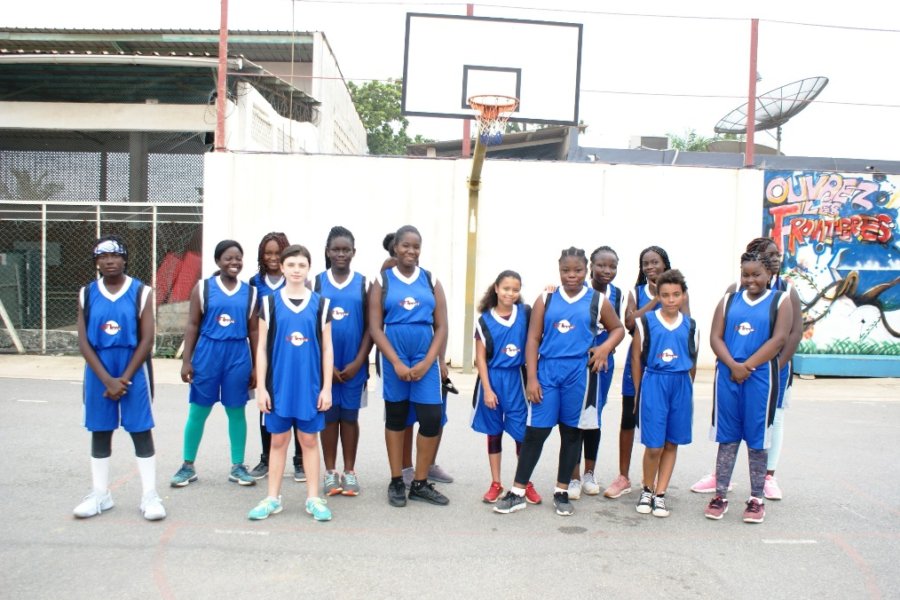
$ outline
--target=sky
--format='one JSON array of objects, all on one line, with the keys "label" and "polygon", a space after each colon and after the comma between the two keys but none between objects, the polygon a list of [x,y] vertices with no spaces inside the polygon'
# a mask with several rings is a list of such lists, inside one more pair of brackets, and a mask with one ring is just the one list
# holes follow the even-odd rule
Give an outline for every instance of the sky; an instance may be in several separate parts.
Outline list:
[{"label": "sky", "polygon": [[[579,118],[587,127],[579,142],[583,146],[627,148],[633,136],[685,135],[691,130],[710,138],[718,120],[746,102],[749,68],[750,18],[759,18],[758,95],[803,78],[825,75],[830,81],[818,98],[783,127],[782,150],[789,155],[900,160],[900,81],[891,67],[900,52],[900,3],[878,0],[834,1],[788,0],[742,3],[705,0],[661,1],[591,0],[510,0],[473,6],[475,16],[583,24]],[[466,3],[413,1],[325,0],[229,0],[229,29],[324,31],[346,79],[360,82],[402,77],[406,12],[465,15]],[[218,29],[220,0],[155,0],[151,2],[31,0],[5,3],[0,19],[3,27],[194,29]],[[456,139],[462,134],[459,120],[411,117],[409,132],[433,139]],[[757,132],[756,142],[774,146],[776,141],[767,132]],[[436,56],[457,51],[451,42],[432,49]],[[490,40],[458,40],[458,44],[483,45],[490,57]],[[558,93],[559,102],[571,102],[571,94]]]}]

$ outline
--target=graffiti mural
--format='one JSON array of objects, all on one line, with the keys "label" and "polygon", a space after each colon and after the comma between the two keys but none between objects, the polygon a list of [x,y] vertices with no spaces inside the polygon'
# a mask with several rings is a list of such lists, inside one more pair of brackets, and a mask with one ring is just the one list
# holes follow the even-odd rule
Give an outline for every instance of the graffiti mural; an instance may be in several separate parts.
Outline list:
[{"label": "graffiti mural", "polygon": [[899,192],[888,176],[876,173],[863,175],[808,171],[766,171],[763,215],[764,235],[773,237],[783,255],[782,276],[791,281],[798,291],[803,309],[804,334],[798,354],[835,354],[900,355],[900,243],[898,227]]}]

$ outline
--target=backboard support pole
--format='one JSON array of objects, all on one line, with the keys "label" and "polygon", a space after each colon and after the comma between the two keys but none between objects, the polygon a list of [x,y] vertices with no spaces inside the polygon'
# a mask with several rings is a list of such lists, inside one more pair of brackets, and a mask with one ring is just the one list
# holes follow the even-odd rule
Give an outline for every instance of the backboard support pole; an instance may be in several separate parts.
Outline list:
[{"label": "backboard support pole", "polygon": [[747,119],[747,128],[745,148],[745,167],[750,167],[754,166],[755,124],[756,88],[758,74],[757,65],[758,37],[759,19],[755,18],[751,20],[749,77],[748,90]]}]

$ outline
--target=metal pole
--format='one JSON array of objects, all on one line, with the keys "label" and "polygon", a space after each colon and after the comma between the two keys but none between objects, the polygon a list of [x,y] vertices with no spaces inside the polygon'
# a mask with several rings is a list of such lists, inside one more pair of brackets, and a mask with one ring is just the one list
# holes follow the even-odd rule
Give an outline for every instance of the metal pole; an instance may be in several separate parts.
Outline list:
[{"label": "metal pole", "polygon": [[[469,158],[471,154],[471,145],[470,141],[471,133],[471,119],[464,119],[463,124],[461,150],[461,156],[464,158]],[[470,3],[466,5],[466,16],[473,16],[474,12],[474,5]]]},{"label": "metal pole", "polygon": [[747,129],[744,167],[750,167],[754,165],[754,145],[755,123],[756,90],[757,76],[758,72],[757,67],[758,33],[759,19],[755,18],[751,20],[750,51],[750,62],[747,111]]},{"label": "metal pole", "polygon": [[474,330],[476,259],[477,251],[477,240],[478,208],[481,172],[486,152],[486,148],[478,135],[476,140],[471,173],[468,184],[469,191],[468,198],[467,225],[467,253],[465,291],[464,329],[462,339],[464,340],[463,353],[463,373],[471,373],[473,369],[473,346],[470,333]]},{"label": "metal pole", "polygon": [[[151,305],[151,309],[154,310],[153,316],[155,322],[157,316],[156,312],[155,295],[157,288],[157,254],[158,250],[157,237],[157,222],[158,214],[157,207],[154,205],[151,210],[152,217],[151,230],[152,241],[151,242],[151,256],[150,260],[151,274],[151,287],[153,291],[149,299]],[[155,356],[156,352],[156,342],[157,338],[154,334],[154,340],[151,352],[151,356]]]},{"label": "metal pole", "polygon": [[219,41],[219,52],[216,106],[216,124],[214,148],[216,152],[224,152],[226,143],[225,134],[225,124],[227,77],[227,58],[228,22],[227,18],[228,8],[228,0],[220,0],[221,6]]},{"label": "metal pole", "polygon": [[46,311],[47,295],[46,257],[47,243],[47,207],[46,203],[42,203],[41,208],[42,208],[41,247],[41,353],[45,355],[47,347],[47,309]]}]

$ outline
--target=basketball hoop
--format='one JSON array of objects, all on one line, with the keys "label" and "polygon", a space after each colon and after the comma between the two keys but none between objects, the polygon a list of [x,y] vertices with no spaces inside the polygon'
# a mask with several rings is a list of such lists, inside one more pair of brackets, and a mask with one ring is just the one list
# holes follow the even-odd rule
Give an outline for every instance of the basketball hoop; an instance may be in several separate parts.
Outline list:
[{"label": "basketball hoop", "polygon": [[468,105],[479,113],[475,116],[478,122],[480,140],[486,146],[499,144],[501,142],[507,121],[518,106],[518,98],[501,95],[475,95],[468,99]]}]

